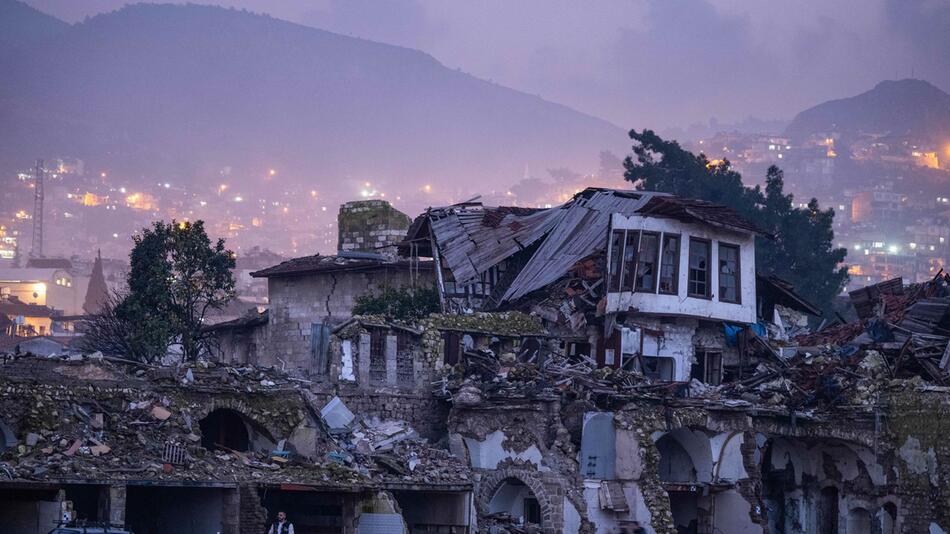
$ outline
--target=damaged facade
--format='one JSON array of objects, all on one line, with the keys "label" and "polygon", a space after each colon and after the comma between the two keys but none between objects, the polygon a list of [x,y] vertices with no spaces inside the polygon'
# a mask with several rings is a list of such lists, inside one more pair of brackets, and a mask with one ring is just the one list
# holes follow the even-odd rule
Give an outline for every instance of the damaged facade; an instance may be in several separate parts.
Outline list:
[{"label": "damaged facade", "polygon": [[[157,369],[104,358],[10,358],[0,369],[1,430],[0,497],[0,522],[17,520],[15,532],[46,532],[37,526],[68,507],[80,518],[122,524],[137,532],[169,532],[165,517],[196,518],[174,532],[264,532],[278,509],[287,511],[298,532],[557,533],[631,532],[637,523],[651,533],[917,533],[950,529],[950,454],[941,417],[950,402],[947,368],[950,363],[950,279],[943,273],[924,285],[882,284],[851,295],[859,320],[810,331],[807,318],[819,312],[782,280],[755,272],[755,242],[771,237],[723,206],[646,192],[587,189],[562,206],[549,209],[490,207],[472,202],[429,210],[412,221],[393,258],[358,252],[300,258],[254,273],[268,279],[271,301],[268,312],[213,326],[220,339],[218,351],[193,365]],[[410,324],[386,317],[350,315],[355,297],[379,287],[430,286],[438,288],[442,311]]]}]

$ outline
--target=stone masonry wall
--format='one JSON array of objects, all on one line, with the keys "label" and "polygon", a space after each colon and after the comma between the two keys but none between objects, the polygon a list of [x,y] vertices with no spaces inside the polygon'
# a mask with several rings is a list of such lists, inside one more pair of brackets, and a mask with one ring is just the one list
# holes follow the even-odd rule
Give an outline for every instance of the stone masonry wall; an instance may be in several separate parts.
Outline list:
[{"label": "stone masonry wall", "polygon": [[269,279],[270,304],[267,347],[261,352],[260,365],[284,366],[289,372],[295,370],[308,374],[314,371],[311,349],[311,325],[324,322],[339,323],[349,318],[357,297],[378,291],[385,287],[399,287],[411,285],[412,281],[409,271],[381,269],[375,271],[326,273],[295,277],[279,277]]},{"label": "stone masonry wall", "polygon": [[377,252],[394,256],[396,244],[404,238],[411,221],[407,215],[397,210],[384,200],[351,201],[341,205],[338,220],[339,236],[338,251],[356,251]]}]

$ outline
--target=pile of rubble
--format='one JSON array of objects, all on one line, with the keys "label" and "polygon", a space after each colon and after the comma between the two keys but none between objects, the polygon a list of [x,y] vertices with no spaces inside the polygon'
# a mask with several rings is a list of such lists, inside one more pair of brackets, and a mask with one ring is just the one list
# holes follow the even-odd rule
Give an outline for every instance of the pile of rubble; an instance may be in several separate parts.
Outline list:
[{"label": "pile of rubble", "polygon": [[489,349],[466,350],[462,363],[445,369],[442,379],[434,384],[435,394],[459,404],[477,404],[487,398],[530,398],[567,394],[597,399],[650,398],[692,398],[699,402],[718,402],[732,406],[752,406],[811,411],[847,406],[868,407],[876,404],[881,393],[907,379],[921,380],[938,385],[950,384],[950,276],[941,272],[929,282],[904,288],[900,279],[852,292],[852,300],[860,318],[857,322],[840,324],[796,337],[779,352],[761,335],[749,333],[744,348],[749,365],[722,385],[708,385],[694,379],[688,383],[654,381],[638,372],[599,366],[587,356],[566,356],[554,353],[537,354],[523,360],[510,353],[497,356]]},{"label": "pile of rubble", "polygon": [[[166,368],[112,362],[103,359],[61,360],[23,356],[6,360],[0,370],[0,409],[23,436],[19,444],[0,453],[0,479],[23,480],[103,480],[137,479],[321,484],[336,487],[367,487],[391,481],[422,483],[465,483],[469,480],[463,466],[445,451],[431,447],[403,422],[353,419],[344,433],[327,427],[328,433],[316,433],[310,454],[298,452],[287,439],[298,425],[307,426],[307,420],[330,427],[330,419],[314,413],[313,396],[301,381],[274,369],[224,367],[205,363]],[[213,407],[235,405],[253,415],[255,421],[269,421],[277,445],[271,450],[234,450],[222,444],[203,441],[200,421]]]},{"label": "pile of rubble", "polygon": [[350,411],[339,397],[334,397],[320,409],[320,416],[332,441],[331,450],[325,455],[328,461],[353,468],[367,476],[417,484],[456,484],[469,482],[468,468],[458,458],[451,456],[447,450],[432,446],[404,421],[383,421],[376,418],[358,417]]}]

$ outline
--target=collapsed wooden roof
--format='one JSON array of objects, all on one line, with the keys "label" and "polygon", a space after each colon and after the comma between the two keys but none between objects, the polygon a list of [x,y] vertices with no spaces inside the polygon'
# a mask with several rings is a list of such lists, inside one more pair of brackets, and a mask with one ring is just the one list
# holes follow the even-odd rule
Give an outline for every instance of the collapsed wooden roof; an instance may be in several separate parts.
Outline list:
[{"label": "collapsed wooden roof", "polygon": [[611,214],[617,213],[629,216],[636,214],[710,225],[738,232],[764,234],[761,230],[730,208],[706,202],[679,198],[662,193],[594,188],[588,188],[563,205],[554,208],[540,209],[509,207],[488,207],[472,202],[428,210],[413,222],[400,249],[402,254],[409,255],[413,246],[417,255],[431,256],[431,238],[436,242],[442,258],[458,285],[466,285],[475,281],[483,273],[519,252],[537,244],[537,249],[507,289],[500,302],[514,300],[554,282],[563,276],[576,262],[604,250]]}]

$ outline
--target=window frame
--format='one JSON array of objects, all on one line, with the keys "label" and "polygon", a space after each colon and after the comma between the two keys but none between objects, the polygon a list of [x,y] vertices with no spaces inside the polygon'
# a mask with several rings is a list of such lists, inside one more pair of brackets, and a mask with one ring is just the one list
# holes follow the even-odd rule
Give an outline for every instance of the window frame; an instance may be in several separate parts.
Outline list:
[{"label": "window frame", "polygon": [[[659,275],[657,278],[657,288],[658,294],[674,295],[678,295],[678,287],[679,269],[682,253],[682,235],[677,233],[663,233],[661,239],[661,245],[659,251]],[[673,269],[672,280],[672,289],[668,291],[664,291],[660,283],[665,272],[663,262],[663,254],[665,247],[668,238],[675,238],[677,241],[676,251],[672,265]]]},{"label": "window frame", "polygon": [[[691,369],[690,377],[700,379],[705,385],[718,386],[722,384],[724,373],[723,361],[724,357],[722,351],[718,349],[706,349],[697,347],[694,352],[694,358],[697,360],[695,366],[699,367],[698,370],[702,377],[695,376],[697,369]],[[711,370],[716,369],[715,377],[715,381],[711,381]],[[717,360],[715,365],[710,364],[711,357]]]},{"label": "window frame", "polygon": [[[687,266],[687,297],[698,298],[708,300],[712,300],[711,288],[712,290],[712,275],[713,271],[710,264],[712,263],[712,240],[698,237],[690,236],[689,239],[690,248],[688,249]],[[706,287],[706,294],[693,293],[690,286],[691,282],[690,276],[691,266],[691,247],[694,242],[701,244],[706,247],[707,257],[707,268],[706,266],[707,279],[705,283]]]},{"label": "window frame", "polygon": [[[717,261],[719,264],[717,267],[717,284],[718,292],[717,297],[720,302],[738,304],[742,304],[741,285],[741,249],[740,245],[719,241],[717,250],[718,256]],[[723,248],[731,249],[735,250],[736,267],[735,268],[735,279],[736,299],[732,300],[723,298],[721,282],[722,278],[721,266],[722,258],[721,252]]]},{"label": "window frame", "polygon": [[[634,291],[638,263],[640,255],[639,248],[642,238],[642,231],[627,229],[625,231],[623,252],[621,258],[621,262],[624,266],[623,275],[620,282],[620,292],[629,292]],[[629,260],[626,259],[627,253],[627,247],[632,246],[633,253]]]},{"label": "window frame", "polygon": [[[648,293],[656,293],[659,281],[659,265],[660,251],[662,240],[662,232],[656,231],[641,231],[640,233],[635,261],[636,268],[633,278],[633,284],[631,289],[633,292]],[[652,287],[648,288],[647,287],[637,288],[637,278],[639,275],[639,269],[641,261],[643,238],[645,234],[656,237],[656,250],[653,259],[653,263],[654,271]]]},{"label": "window frame", "polygon": [[[627,231],[624,229],[617,229],[611,228],[608,237],[609,250],[607,276],[608,274],[608,286],[607,291],[610,293],[618,293],[622,291],[621,284],[621,279],[623,271],[623,257]],[[618,235],[621,239],[614,243]]]}]

